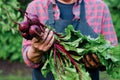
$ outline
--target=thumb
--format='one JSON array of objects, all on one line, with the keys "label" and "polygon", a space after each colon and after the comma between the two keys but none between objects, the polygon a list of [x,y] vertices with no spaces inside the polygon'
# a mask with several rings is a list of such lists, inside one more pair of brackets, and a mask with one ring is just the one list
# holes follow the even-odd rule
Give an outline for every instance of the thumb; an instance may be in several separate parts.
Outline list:
[{"label": "thumb", "polygon": [[34,37],[32,38],[32,42],[35,43],[40,42],[38,41],[42,40],[43,36],[43,33],[41,33],[39,37]]}]

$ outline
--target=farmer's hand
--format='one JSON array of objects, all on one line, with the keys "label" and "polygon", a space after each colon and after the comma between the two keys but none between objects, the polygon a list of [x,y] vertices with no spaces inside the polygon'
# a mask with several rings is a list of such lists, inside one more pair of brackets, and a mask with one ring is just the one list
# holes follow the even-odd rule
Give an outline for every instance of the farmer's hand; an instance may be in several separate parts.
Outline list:
[{"label": "farmer's hand", "polygon": [[40,35],[42,36],[39,38],[33,38],[31,42],[31,47],[28,51],[27,55],[30,60],[35,63],[38,63],[44,52],[48,51],[52,45],[54,41],[53,31],[50,31],[48,28],[44,30],[46,31]]},{"label": "farmer's hand", "polygon": [[87,68],[97,68],[101,66],[100,62],[97,55],[95,54],[86,54],[83,58],[82,60]]},{"label": "farmer's hand", "polygon": [[52,45],[54,41],[53,31],[51,31],[47,28],[46,28],[44,33],[42,35],[41,33],[41,38],[35,39],[37,38],[33,38],[32,41],[32,46],[36,51],[45,52],[49,50],[49,49]]}]

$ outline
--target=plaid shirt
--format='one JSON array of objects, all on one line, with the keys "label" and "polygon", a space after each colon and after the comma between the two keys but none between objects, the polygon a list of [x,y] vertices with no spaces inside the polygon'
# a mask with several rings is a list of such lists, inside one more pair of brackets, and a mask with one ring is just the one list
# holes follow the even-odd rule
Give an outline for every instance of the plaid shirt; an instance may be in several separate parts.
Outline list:
[{"label": "plaid shirt", "polygon": [[[111,18],[111,16],[107,5],[101,0],[84,0],[85,4],[86,16],[87,21],[90,26],[92,26],[93,29],[96,33],[104,35],[105,39],[110,41],[113,44],[111,45],[116,45],[118,44],[116,35],[113,25]],[[38,15],[39,19],[41,23],[45,24],[48,19],[48,6],[51,1],[53,5],[54,15],[54,17],[56,20],[60,18],[60,12],[57,5],[56,4],[55,0],[35,0],[30,3],[29,4],[26,11],[29,13],[30,13]],[[27,40],[23,39],[23,43],[22,52],[25,63],[29,66],[33,68],[37,68],[40,64],[35,64],[30,61],[27,57],[26,54],[31,45],[31,41],[29,40]],[[79,14],[80,16],[80,4],[82,0],[79,0],[74,4],[73,9],[74,19],[80,19]]]}]

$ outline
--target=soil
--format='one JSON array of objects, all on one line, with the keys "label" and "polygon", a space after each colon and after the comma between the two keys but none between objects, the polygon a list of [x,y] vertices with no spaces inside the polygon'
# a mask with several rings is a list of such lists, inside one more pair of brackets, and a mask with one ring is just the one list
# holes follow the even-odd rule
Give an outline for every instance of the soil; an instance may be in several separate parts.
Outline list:
[{"label": "soil", "polygon": [[11,62],[7,60],[1,60],[0,58],[0,75],[12,75],[10,74],[19,75],[27,75],[25,74],[31,75],[31,68],[30,68],[23,63],[17,62]]}]

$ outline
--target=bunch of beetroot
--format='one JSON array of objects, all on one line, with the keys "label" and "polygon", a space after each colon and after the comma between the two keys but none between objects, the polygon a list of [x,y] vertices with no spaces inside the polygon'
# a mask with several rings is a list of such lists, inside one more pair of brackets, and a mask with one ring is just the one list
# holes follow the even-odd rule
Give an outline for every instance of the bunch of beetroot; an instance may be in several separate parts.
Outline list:
[{"label": "bunch of beetroot", "polygon": [[[37,15],[34,15],[29,13],[25,13],[25,15],[26,19],[23,21],[19,23],[19,30],[21,34],[25,39],[30,40],[34,37],[39,37],[40,39],[40,35],[43,31],[44,34],[45,27],[46,28],[48,27],[41,23],[40,22]],[[56,39],[53,45],[54,47],[51,48],[52,52],[53,50],[54,58],[54,62],[56,65],[56,58],[57,56],[60,60],[61,56],[57,53],[61,53],[61,52],[65,54],[73,64],[80,75],[81,77],[81,73],[79,68],[77,64],[74,60],[66,50],[64,47],[65,46],[63,46],[58,42],[60,41]],[[62,34],[58,33],[57,32],[53,30],[53,33],[59,38],[63,38],[64,36]]]},{"label": "bunch of beetroot", "polygon": [[38,16],[36,15],[31,14],[29,13],[25,13],[25,15],[26,19],[23,21],[19,23],[19,30],[21,34],[25,39],[30,40],[34,37],[39,37],[42,31],[43,32],[44,32],[44,28],[45,26],[39,22]]},{"label": "bunch of beetroot", "polygon": [[[116,52],[112,47],[110,43],[103,38],[105,37],[100,36],[96,39],[93,39],[88,36],[85,36],[80,33],[80,31],[75,31],[72,25],[68,25],[65,31],[66,33],[66,35],[60,34],[53,30],[55,37],[55,39],[53,45],[48,52],[50,54],[46,54],[44,55],[45,59],[45,62],[41,70],[43,75],[46,76],[49,71],[53,71],[52,72],[54,76],[55,80],[91,80],[91,79],[88,73],[86,72],[85,67],[82,62],[81,64],[80,62],[82,57],[87,54],[90,53],[95,53],[97,54],[99,58],[101,63],[106,66],[106,70],[109,74],[118,78],[119,76],[120,71],[119,66],[120,66],[120,62],[119,58],[116,58],[115,55],[118,56],[120,56],[119,53],[119,51]],[[32,14],[28,13],[25,13],[25,15],[26,19],[18,24],[19,24],[19,30],[21,34],[25,39],[30,40],[34,37],[41,37],[41,33],[44,33],[45,29],[45,28],[49,27],[41,23],[40,22],[37,15]],[[114,56],[111,55],[106,53],[113,53],[114,55]]]},{"label": "bunch of beetroot", "polygon": [[[30,13],[28,13],[26,11],[25,15],[26,19],[23,21],[17,24],[19,24],[19,30],[21,34],[25,39],[30,40],[34,37],[40,37],[41,32],[45,32],[44,31],[47,26],[46,26],[39,21],[38,16]],[[59,37],[64,37],[62,35],[54,31],[53,30],[54,34],[55,34]]]}]

